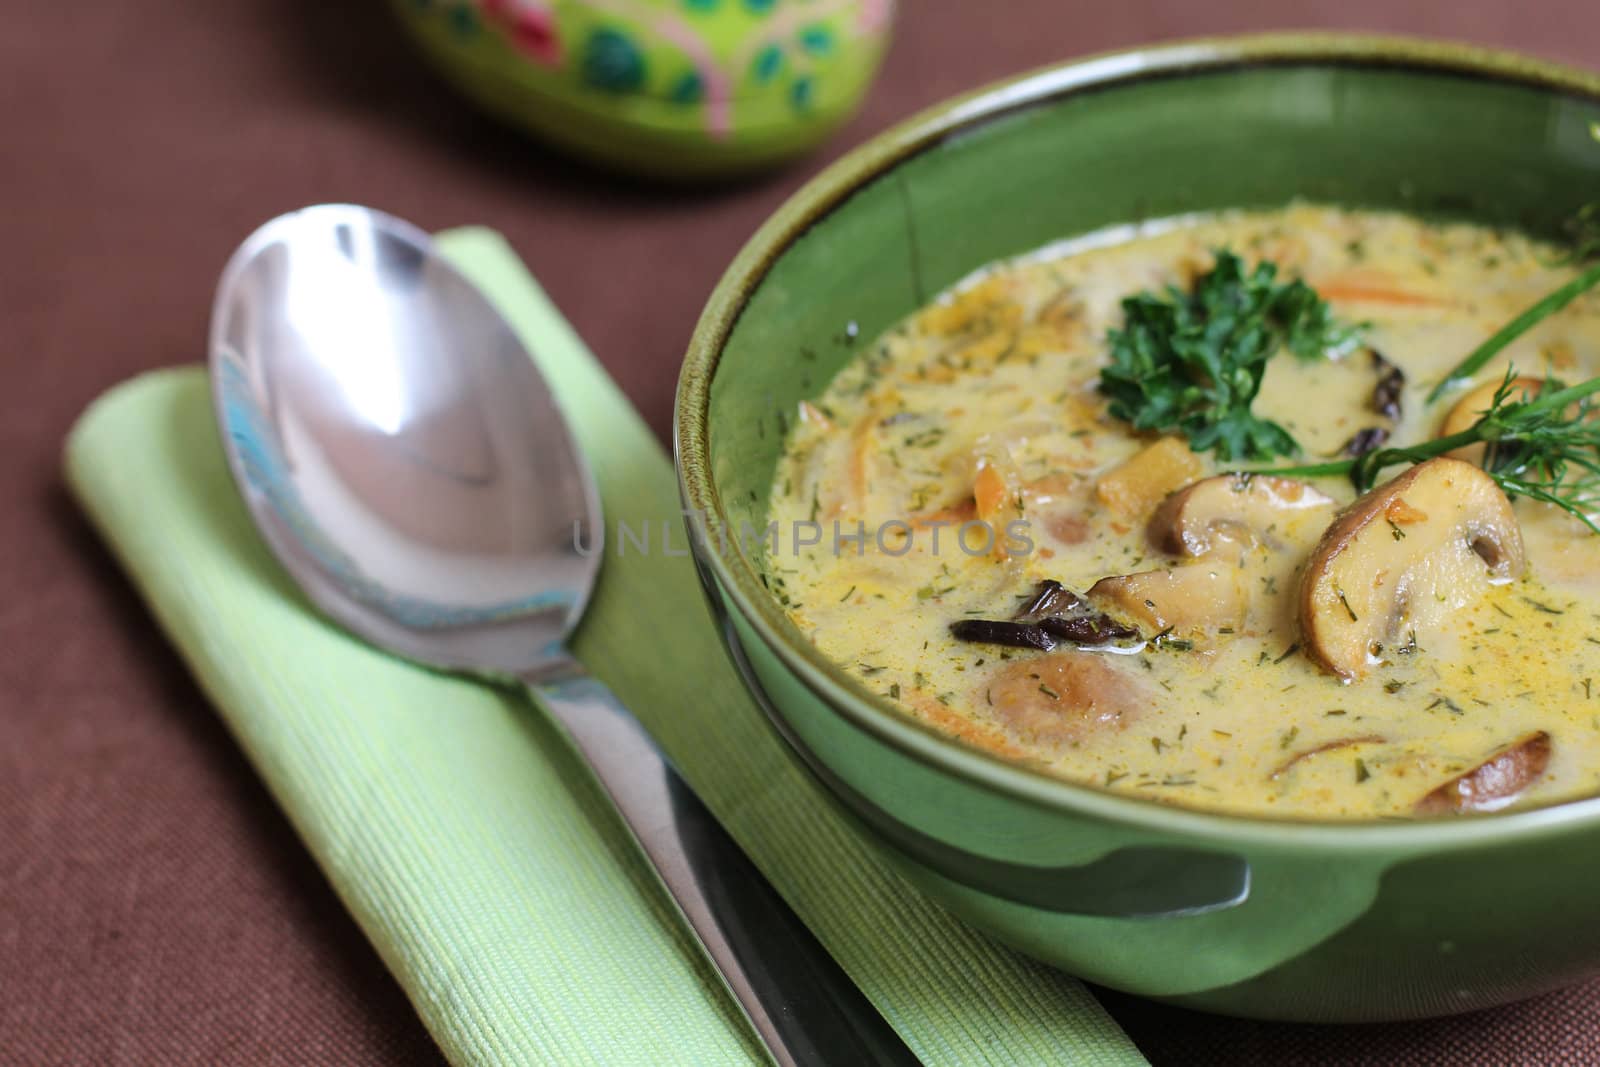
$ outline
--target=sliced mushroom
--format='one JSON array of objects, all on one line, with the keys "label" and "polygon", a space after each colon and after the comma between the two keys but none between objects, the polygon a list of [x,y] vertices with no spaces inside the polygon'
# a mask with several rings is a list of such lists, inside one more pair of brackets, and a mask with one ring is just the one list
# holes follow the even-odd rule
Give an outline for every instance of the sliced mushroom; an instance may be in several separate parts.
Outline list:
[{"label": "sliced mushroom", "polygon": [[1202,469],[1201,461],[1181,438],[1164,437],[1148,446],[1102,476],[1096,486],[1096,497],[1103,506],[1123,519],[1136,520],[1145,516],[1170,493],[1196,478]]},{"label": "sliced mushroom", "polygon": [[1414,812],[1424,815],[1495,811],[1510,804],[1545,772],[1551,753],[1551,740],[1548,732],[1538,731],[1526,735],[1502,749],[1477,766],[1433,790],[1416,803]]},{"label": "sliced mushroom", "polygon": [[1058,643],[1057,639],[1037,624],[1003,620],[963,619],[951,624],[950,632],[956,639],[973,643],[992,644],[1037,649],[1047,651],[1054,649]]},{"label": "sliced mushroom", "polygon": [[[1494,398],[1504,383],[1502,379],[1492,379],[1466,393],[1451,409],[1439,427],[1436,437],[1444,437],[1470,429],[1492,406]],[[1516,377],[1510,384],[1509,399],[1514,402],[1536,398],[1544,384],[1542,380],[1530,377]],[[1446,455],[1481,466],[1485,445],[1478,443],[1455,448]]]},{"label": "sliced mushroom", "polygon": [[1303,761],[1327,752],[1369,744],[1382,744],[1387,740],[1383,735],[1367,734],[1357,736],[1338,738],[1317,745],[1295,754],[1279,765],[1270,774],[1268,779],[1277,780],[1295,768]]},{"label": "sliced mushroom", "polygon": [[1404,636],[1413,645],[1418,631],[1481,595],[1489,587],[1521,575],[1525,561],[1521,534],[1505,494],[1481,468],[1441,456],[1418,465],[1358,499],[1326,531],[1309,558],[1301,584],[1299,610],[1304,649],[1317,662],[1346,681],[1361,677],[1382,658],[1383,649]]},{"label": "sliced mushroom", "polygon": [[1333,505],[1333,499],[1303,481],[1266,475],[1226,474],[1200,480],[1167,497],[1151,518],[1148,529],[1149,540],[1159,549],[1175,555],[1198,558],[1224,547],[1241,549],[1270,538],[1280,524],[1293,512]]},{"label": "sliced mushroom", "polygon": [[1121,729],[1153,700],[1146,685],[1110,661],[1115,658],[1068,652],[1016,660],[1004,667],[976,695],[977,700],[992,708],[996,717],[1022,741],[1048,744],[1081,743],[1104,731]]},{"label": "sliced mushroom", "polygon": [[1116,616],[1137,621],[1146,632],[1171,631],[1185,633],[1242,627],[1249,604],[1248,582],[1254,577],[1234,562],[1194,562],[1169,569],[1147,571],[1101,579],[1090,588],[1087,595]]},{"label": "sliced mushroom", "polygon": [[[1287,544],[1308,545],[1318,525],[1307,525],[1317,510],[1334,504],[1332,499],[1306,483],[1279,477],[1229,474],[1199,480],[1168,496],[1151,517],[1147,533],[1155,547],[1185,559],[1179,566],[1103,578],[1087,594],[1119,617],[1135,620],[1149,631],[1170,630],[1187,634],[1241,629],[1252,611],[1251,592],[1257,582],[1276,582],[1291,564],[1277,550]],[[1244,567],[1246,551],[1263,547],[1250,568]]]}]

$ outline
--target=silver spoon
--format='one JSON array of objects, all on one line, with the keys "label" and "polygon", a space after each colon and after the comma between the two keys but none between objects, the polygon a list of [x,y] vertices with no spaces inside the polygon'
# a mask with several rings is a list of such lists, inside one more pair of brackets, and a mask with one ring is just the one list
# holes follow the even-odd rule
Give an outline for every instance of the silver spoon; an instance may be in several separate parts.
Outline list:
[{"label": "silver spoon", "polygon": [[525,683],[567,732],[604,787],[777,1064],[902,1058],[904,1048],[865,1002],[840,1004],[840,997],[860,996],[678,779],[638,722],[564,650],[600,567],[601,517],[595,487],[549,391],[520,341],[488,301],[434,250],[427,234],[400,220],[356,205],[323,205],[280,216],[246,239],[223,271],[213,310],[210,351],[214,398],[231,469],[264,540],[304,592],[327,615],[378,646],[431,666]]}]

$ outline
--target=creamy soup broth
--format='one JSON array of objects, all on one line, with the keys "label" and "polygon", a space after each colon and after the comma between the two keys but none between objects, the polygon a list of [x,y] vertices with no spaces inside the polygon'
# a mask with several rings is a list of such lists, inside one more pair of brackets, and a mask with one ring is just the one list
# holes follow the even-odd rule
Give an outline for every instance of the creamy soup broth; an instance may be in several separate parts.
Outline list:
[{"label": "creamy soup broth", "polygon": [[[1203,618],[1134,600],[1089,596],[1089,604],[1140,633],[1095,651],[1063,644],[1051,652],[958,640],[950,626],[964,619],[1008,619],[1048,580],[1083,595],[1105,579],[1195,566],[1153,539],[1152,520],[1170,493],[1225,470],[1274,464],[1222,464],[1173,438],[1138,434],[1110,414],[1096,386],[1125,295],[1192,283],[1222,247],[1310,282],[1344,320],[1371,324],[1360,345],[1334,360],[1271,359],[1254,411],[1286,427],[1303,447],[1297,463],[1335,455],[1362,429],[1387,429],[1391,445],[1431,439],[1465,388],[1429,406],[1426,392],[1473,347],[1519,311],[1572,276],[1549,248],[1512,232],[1301,204],[1282,211],[1194,217],[1090,236],[982,272],[946,293],[873,344],[798,414],[772,489],[771,517],[783,532],[814,521],[824,531],[819,544],[794,550],[786,532],[765,560],[768,578],[795,622],[827,657],[938,731],[1077,783],[1191,807],[1254,814],[1348,819],[1426,815],[1425,797],[1527,737],[1542,736],[1539,771],[1513,801],[1525,807],[1600,792],[1600,538],[1552,506],[1517,500],[1512,508],[1528,560],[1520,578],[1444,589],[1451,603],[1375,650],[1363,676],[1344,680],[1310,655],[1297,606],[1308,554],[1354,492],[1345,478],[1305,479],[1312,494],[1275,516],[1258,538],[1211,562]],[[1475,379],[1498,382],[1511,364],[1522,374],[1575,381],[1600,373],[1600,300],[1590,293],[1522,338]],[[1397,417],[1374,411],[1373,388],[1388,367],[1404,373]],[[995,519],[995,547],[973,526],[959,545],[960,522]],[[868,531],[865,540],[834,541],[834,522],[846,534]]]}]

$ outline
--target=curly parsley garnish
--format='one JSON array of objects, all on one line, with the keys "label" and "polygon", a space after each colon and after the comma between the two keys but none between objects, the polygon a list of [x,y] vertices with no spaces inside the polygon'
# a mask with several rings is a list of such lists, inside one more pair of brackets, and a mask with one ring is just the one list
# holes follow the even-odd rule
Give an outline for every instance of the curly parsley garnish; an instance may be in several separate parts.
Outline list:
[{"label": "curly parsley garnish", "polygon": [[1189,293],[1170,286],[1164,296],[1146,291],[1122,300],[1125,324],[1110,332],[1111,361],[1101,372],[1099,390],[1110,399],[1109,412],[1140,429],[1182,433],[1196,452],[1213,451],[1222,460],[1246,459],[1263,460],[1300,451],[1292,436],[1280,426],[1250,412],[1269,359],[1284,347],[1305,360],[1343,352],[1358,340],[1362,327],[1336,323],[1326,302],[1303,280],[1278,283],[1276,264],[1261,261],[1247,274],[1241,260],[1229,250],[1218,250],[1214,267],[1198,279]]}]

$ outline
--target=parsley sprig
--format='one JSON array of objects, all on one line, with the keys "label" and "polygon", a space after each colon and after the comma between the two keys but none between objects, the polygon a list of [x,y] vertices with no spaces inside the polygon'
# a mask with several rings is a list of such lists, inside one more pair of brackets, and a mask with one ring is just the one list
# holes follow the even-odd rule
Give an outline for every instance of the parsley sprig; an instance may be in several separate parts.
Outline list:
[{"label": "parsley sprig", "polygon": [[1283,348],[1309,360],[1345,351],[1358,341],[1362,327],[1338,323],[1316,291],[1299,279],[1280,284],[1275,263],[1261,261],[1248,274],[1242,261],[1230,251],[1218,250],[1214,267],[1187,292],[1169,286],[1165,294],[1142,292],[1123,300],[1124,326],[1110,332],[1111,361],[1101,372],[1099,389],[1110,401],[1109,412],[1138,429],[1182,433],[1196,452],[1213,451],[1221,460],[1263,460],[1300,451],[1296,442],[1283,427],[1250,411],[1270,358]]}]

